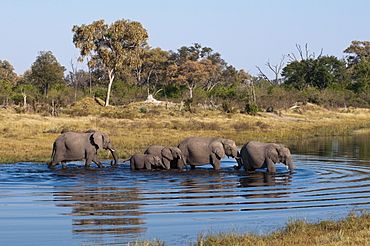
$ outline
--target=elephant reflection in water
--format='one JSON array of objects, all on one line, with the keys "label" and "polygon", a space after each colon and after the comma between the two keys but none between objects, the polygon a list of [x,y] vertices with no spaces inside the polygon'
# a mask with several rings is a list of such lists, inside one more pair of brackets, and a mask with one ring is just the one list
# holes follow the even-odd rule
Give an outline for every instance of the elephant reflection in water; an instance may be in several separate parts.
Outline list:
[{"label": "elephant reflection in water", "polygon": [[[134,201],[141,201],[140,194],[140,189],[136,187],[129,187],[125,188],[117,187],[105,187],[83,186],[73,187],[66,191],[58,191],[54,193],[54,201],[61,202],[56,206],[67,207],[72,207],[72,212],[66,215],[73,216],[73,231],[74,233],[91,235],[98,238],[105,234],[114,234],[121,235],[126,238],[137,238],[148,229],[142,226],[144,223],[140,210],[142,207],[140,203]],[[95,242],[96,238],[90,239]]]},{"label": "elephant reflection in water", "polygon": [[250,188],[257,187],[270,187],[272,188],[258,189],[259,190],[247,189],[245,194],[241,196],[248,198],[273,198],[286,197],[292,192],[289,192],[290,188],[288,185],[291,181],[291,175],[287,174],[282,174],[278,175],[270,173],[262,172],[256,172],[252,173],[248,173],[248,175],[244,177],[240,178],[239,183],[240,181],[240,187],[246,187]]}]

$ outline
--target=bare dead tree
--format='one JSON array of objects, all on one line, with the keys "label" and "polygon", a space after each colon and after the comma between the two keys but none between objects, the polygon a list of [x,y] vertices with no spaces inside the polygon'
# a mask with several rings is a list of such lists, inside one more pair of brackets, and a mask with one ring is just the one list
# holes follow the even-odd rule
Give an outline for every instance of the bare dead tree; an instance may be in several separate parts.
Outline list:
[{"label": "bare dead tree", "polygon": [[264,72],[257,66],[256,66],[260,73],[260,77],[261,76],[270,83],[273,84],[278,84],[280,80],[279,77],[282,70],[284,66],[285,55],[283,55],[280,61],[277,65],[272,65],[269,60],[265,65],[274,73],[275,78],[272,80],[270,80]]},{"label": "bare dead tree", "polygon": [[[308,48],[308,44],[306,42],[305,46],[304,51],[301,46],[297,44],[295,45],[297,49],[300,59],[301,60],[316,59],[316,55],[315,54],[313,51],[311,54]],[[288,54],[288,56],[291,62],[294,61],[299,61],[295,55],[294,53],[290,53],[292,54]],[[320,58],[323,52],[323,50],[322,48],[319,55],[317,58]]]},{"label": "bare dead tree", "polygon": [[270,79],[267,77],[265,73],[263,73],[263,71],[259,68],[261,67],[256,66],[256,67],[259,71],[259,76],[263,77],[264,79],[271,83]]},{"label": "bare dead tree", "polygon": [[74,66],[72,59],[71,59],[70,63],[72,71],[71,76],[71,81],[73,84],[75,88],[74,89],[74,100],[77,101],[77,93],[78,81],[76,77],[77,73],[77,66]]},{"label": "bare dead tree", "polygon": [[[285,64],[284,63],[285,55],[283,55],[278,65],[272,65],[269,60],[266,64],[266,65],[274,74],[275,75],[275,79],[272,82],[274,84],[279,84],[279,77],[282,70]],[[269,82],[271,83],[271,81]]]}]

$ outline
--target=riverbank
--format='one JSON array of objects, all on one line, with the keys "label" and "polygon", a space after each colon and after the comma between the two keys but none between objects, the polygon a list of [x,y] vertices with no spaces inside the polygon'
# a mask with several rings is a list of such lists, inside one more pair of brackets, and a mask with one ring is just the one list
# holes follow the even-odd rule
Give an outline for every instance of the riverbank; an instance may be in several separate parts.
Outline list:
[{"label": "riverbank", "polygon": [[[129,158],[132,154],[143,151],[151,145],[164,145],[177,146],[179,142],[188,137],[195,136],[212,137],[216,136],[231,139],[239,146],[251,140],[258,140],[264,142],[274,142],[283,143],[290,140],[322,136],[348,135],[353,134],[355,130],[370,128],[370,109],[338,109],[330,111],[314,105],[307,105],[297,108],[284,110],[273,113],[260,113],[254,116],[243,114],[229,114],[216,110],[197,110],[196,114],[184,110],[155,106],[144,106],[140,106],[125,108],[106,109],[101,107],[94,115],[82,116],[72,116],[65,113],[55,117],[38,114],[18,114],[10,109],[0,109],[0,116],[1,123],[0,132],[0,139],[4,143],[0,151],[0,163],[29,162],[46,162],[50,160],[52,145],[56,137],[66,131],[84,132],[90,129],[96,129],[108,133],[118,154],[121,159]],[[103,159],[112,159],[108,151],[99,150],[99,156]]]},{"label": "riverbank", "polygon": [[252,246],[257,245],[266,246],[270,245],[279,246],[293,246],[298,245],[302,246],[317,245],[346,246],[345,245],[370,245],[370,214],[365,211],[354,211],[349,214],[349,216],[338,221],[329,220],[321,221],[317,223],[309,223],[303,220],[292,221],[282,228],[270,233],[265,236],[261,236],[253,234],[232,232],[233,231],[224,233],[207,235],[199,235],[198,242],[193,245],[202,246],[228,245],[241,246]]}]

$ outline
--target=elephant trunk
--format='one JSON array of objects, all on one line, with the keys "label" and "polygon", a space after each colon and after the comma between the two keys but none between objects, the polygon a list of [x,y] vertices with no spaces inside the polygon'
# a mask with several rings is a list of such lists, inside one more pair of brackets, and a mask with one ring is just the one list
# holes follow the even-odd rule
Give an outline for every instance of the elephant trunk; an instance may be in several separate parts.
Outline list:
[{"label": "elephant trunk", "polygon": [[243,165],[241,158],[240,152],[238,150],[237,155],[235,158],[238,164],[237,166],[235,165],[234,164],[234,169],[236,170],[240,170],[240,169]]},{"label": "elephant trunk", "polygon": [[180,157],[180,159],[183,164],[180,168],[180,166],[178,163],[178,168],[181,169],[182,169],[183,166],[185,166],[187,172],[188,171],[188,167],[186,163],[186,161],[183,154],[181,154]]},{"label": "elephant trunk", "polygon": [[114,159],[114,163],[112,162],[111,161],[111,166],[113,167],[117,167],[118,163],[118,158],[116,153],[114,149],[113,148],[109,148],[110,151]]},{"label": "elephant trunk", "polygon": [[286,166],[289,168],[290,172],[290,174],[293,174],[294,173],[294,169],[292,161],[290,157],[288,158],[287,158],[286,162]]}]

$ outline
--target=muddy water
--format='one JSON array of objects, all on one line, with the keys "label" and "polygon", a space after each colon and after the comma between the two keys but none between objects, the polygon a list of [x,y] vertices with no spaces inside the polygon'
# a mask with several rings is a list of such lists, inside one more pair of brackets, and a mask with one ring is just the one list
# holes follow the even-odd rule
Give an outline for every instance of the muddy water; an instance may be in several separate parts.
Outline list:
[{"label": "muddy water", "polygon": [[339,218],[347,215],[351,209],[370,209],[370,135],[361,135],[353,137],[321,138],[294,142],[287,144],[291,149],[296,172],[292,175],[286,172],[284,165],[278,165],[276,174],[268,174],[264,170],[251,173],[233,170],[234,159],[222,159],[222,171],[216,172],[211,170],[211,166],[205,166],[195,171],[184,172],[172,171],[129,171],[129,164],[122,164],[117,168],[111,168],[84,170],[81,162],[70,163],[67,170],[50,170],[43,164],[32,163],[0,164],[0,245],[121,245],[140,239],[150,239],[157,238],[171,245],[186,245],[195,241],[199,232],[218,232],[230,229],[260,233],[265,233],[282,226],[290,219],[306,219],[314,222],[322,219]]}]

